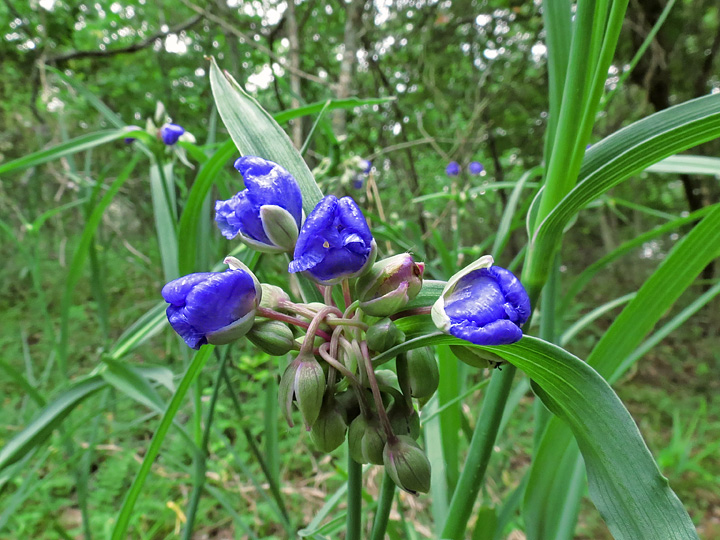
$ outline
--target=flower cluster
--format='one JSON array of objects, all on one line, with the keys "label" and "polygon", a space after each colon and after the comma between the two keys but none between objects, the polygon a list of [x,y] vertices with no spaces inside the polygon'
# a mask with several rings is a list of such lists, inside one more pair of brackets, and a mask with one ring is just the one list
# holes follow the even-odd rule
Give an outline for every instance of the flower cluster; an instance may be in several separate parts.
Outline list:
[{"label": "flower cluster", "polygon": [[[215,204],[215,220],[222,235],[265,253],[286,253],[290,258],[287,271],[316,286],[323,301],[294,302],[281,287],[260,283],[251,270],[235,257],[226,258],[229,270],[191,274],[168,283],[163,289],[169,323],[191,349],[208,344],[226,344],[245,336],[258,349],[275,356],[293,355],[282,375],[279,387],[280,410],[292,427],[295,407],[318,450],[331,452],[347,440],[350,456],[359,463],[381,464],[398,486],[413,494],[430,490],[430,462],[416,441],[420,432],[418,410],[438,389],[439,373],[434,350],[429,347],[406,350],[401,346],[407,338],[402,321],[408,315],[431,316],[434,323],[444,331],[469,343],[467,347],[454,343],[457,357],[473,365],[488,366],[482,351],[469,345],[503,345],[519,340],[530,313],[529,299],[518,280],[508,271],[493,265],[492,257],[484,257],[452,278],[432,308],[422,294],[425,265],[406,252],[376,261],[377,246],[365,216],[353,198],[329,195],[321,199],[305,218],[301,190],[295,178],[283,166],[259,157],[243,156],[234,163],[245,184],[245,190]],[[386,360],[395,357],[395,370],[380,369],[380,355]]]},{"label": "flower cluster", "polygon": [[[447,176],[452,177],[458,176],[461,172],[461,168],[460,164],[456,161],[451,161],[447,166],[445,171]],[[471,175],[476,176],[481,174],[485,171],[483,164],[477,161],[473,161],[468,164],[468,170]]]}]

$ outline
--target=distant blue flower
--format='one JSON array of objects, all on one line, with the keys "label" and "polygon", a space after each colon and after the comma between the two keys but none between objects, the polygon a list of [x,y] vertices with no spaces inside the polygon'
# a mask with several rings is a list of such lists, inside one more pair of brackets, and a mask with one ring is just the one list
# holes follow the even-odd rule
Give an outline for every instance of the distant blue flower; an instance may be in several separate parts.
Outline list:
[{"label": "distant blue flower", "polygon": [[476,161],[473,161],[469,164],[468,169],[471,175],[478,175],[484,171],[484,167],[481,163]]},{"label": "distant blue flower", "polygon": [[242,174],[246,188],[228,200],[216,202],[215,209],[216,213],[215,220],[225,238],[231,239],[239,235],[241,241],[260,251],[273,252],[292,251],[296,241],[302,218],[302,197],[298,183],[288,171],[276,163],[254,156],[244,156],[235,161],[234,167]]},{"label": "distant blue flower", "polygon": [[361,160],[360,163],[360,167],[363,173],[365,174],[369,174],[372,168],[372,162],[368,160]]},{"label": "distant blue flower", "polygon": [[169,304],[166,313],[171,326],[183,339],[190,348],[197,349],[206,343],[220,344],[227,343],[243,336],[252,326],[256,309],[261,297],[261,290],[254,277],[249,271],[237,269],[229,269],[223,272],[196,273],[184,276],[165,285],[162,290],[162,296]]},{"label": "distant blue flower", "polygon": [[456,176],[460,174],[461,169],[459,165],[456,161],[453,161],[448,164],[446,168],[446,172],[447,176]]},{"label": "distant blue flower", "polygon": [[586,146],[586,150],[591,149],[589,148],[593,145],[591,144],[587,144]]},{"label": "distant blue flower", "polygon": [[170,123],[166,123],[161,127],[160,132],[161,138],[164,144],[170,146],[175,144],[181,136],[185,133],[185,129],[179,125]]},{"label": "distant blue flower", "polygon": [[356,174],[353,178],[352,183],[352,187],[357,190],[359,190],[363,188],[365,179],[363,175],[361,174]]},{"label": "distant blue flower", "polygon": [[522,338],[522,326],[528,319],[531,313],[529,297],[521,283],[509,270],[493,265],[493,258],[486,256],[451,278],[441,296],[432,308],[432,318],[437,327],[452,335],[478,345],[497,345],[514,343]]},{"label": "distant blue flower", "polygon": [[337,283],[343,279],[359,275],[373,263],[376,253],[376,245],[363,214],[353,199],[347,196],[339,200],[334,195],[328,195],[322,199],[307,218],[300,232],[294,252],[294,259],[289,266],[289,272],[306,272],[312,279],[321,284],[326,285]]}]

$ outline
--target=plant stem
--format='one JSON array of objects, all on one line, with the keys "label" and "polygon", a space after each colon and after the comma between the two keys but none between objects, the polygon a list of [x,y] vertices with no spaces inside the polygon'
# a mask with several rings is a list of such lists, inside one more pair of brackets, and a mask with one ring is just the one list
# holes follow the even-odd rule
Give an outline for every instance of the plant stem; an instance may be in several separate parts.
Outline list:
[{"label": "plant stem", "polygon": [[215,351],[216,356],[220,358],[220,364],[214,384],[201,443],[200,445],[201,455],[195,456],[195,465],[193,477],[193,490],[186,514],[187,520],[183,535],[183,540],[189,540],[192,536],[194,523],[205,482],[206,476],[206,463],[208,455],[208,446],[210,431],[212,424],[222,376],[228,355],[226,350],[221,356],[216,348]]},{"label": "plant stem", "polygon": [[[287,323],[307,329],[310,327],[310,323],[307,322],[293,316],[278,312],[268,308],[258,307],[256,311],[257,315],[258,316]],[[330,335],[323,331],[318,329],[315,333],[328,341],[332,338]]]},{"label": "plant stem", "polygon": [[360,345],[364,367],[371,389],[375,403],[378,417],[386,435],[388,444],[396,442],[397,438],[394,433],[388,416],[383,403],[379,387],[374,371],[367,344],[364,340]]},{"label": "plant stem", "polygon": [[490,459],[505,406],[516,370],[514,366],[508,364],[503,366],[502,371],[496,370],[492,377],[478,417],[478,422],[471,440],[467,460],[452,497],[440,538],[452,540],[458,540],[462,539],[476,499],[483,482],[483,478]]},{"label": "plant stem", "polygon": [[384,540],[394,497],[396,487],[394,482],[386,472],[383,477],[380,495],[376,511],[371,534],[371,540]]},{"label": "plant stem", "polygon": [[268,482],[269,489],[285,521],[284,525],[288,533],[292,533],[292,526],[290,522],[289,515],[285,506],[276,476],[272,472],[266,460],[258,446],[250,430],[242,421],[244,417],[242,411],[238,395],[233,388],[233,385],[226,367],[223,368],[223,373],[228,391],[238,418],[241,422],[240,427],[248,444],[249,449],[260,466],[263,473]]},{"label": "plant stem", "polygon": [[348,451],[348,488],[347,513],[346,540],[361,540],[361,512],[362,490],[362,465],[354,461]]},{"label": "plant stem", "polygon": [[392,320],[396,320],[400,318],[417,315],[425,315],[431,313],[432,307],[428,306],[422,307],[414,308],[399,312],[389,317]]}]

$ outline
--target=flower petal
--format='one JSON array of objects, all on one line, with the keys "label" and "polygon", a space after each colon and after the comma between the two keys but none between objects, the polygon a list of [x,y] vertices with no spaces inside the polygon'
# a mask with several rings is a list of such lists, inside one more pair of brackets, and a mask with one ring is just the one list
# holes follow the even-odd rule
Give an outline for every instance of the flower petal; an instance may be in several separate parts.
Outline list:
[{"label": "flower petal", "polygon": [[450,334],[475,344],[489,346],[515,343],[521,339],[523,335],[522,331],[515,323],[505,319],[503,320],[497,320],[480,327],[464,322],[452,325],[449,330]]}]

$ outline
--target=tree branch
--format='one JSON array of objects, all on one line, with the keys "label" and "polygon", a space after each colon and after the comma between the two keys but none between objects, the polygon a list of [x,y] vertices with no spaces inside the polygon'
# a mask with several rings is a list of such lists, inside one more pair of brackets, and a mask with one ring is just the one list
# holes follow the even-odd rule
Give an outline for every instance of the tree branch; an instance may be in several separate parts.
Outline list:
[{"label": "tree branch", "polygon": [[108,57],[122,54],[133,53],[144,49],[154,44],[157,39],[163,38],[170,34],[175,34],[183,31],[191,27],[203,19],[203,15],[199,14],[184,22],[163,32],[159,32],[143,40],[126,47],[104,50],[96,50],[72,51],[46,59],[46,63],[60,63],[79,58],[104,57]]}]

